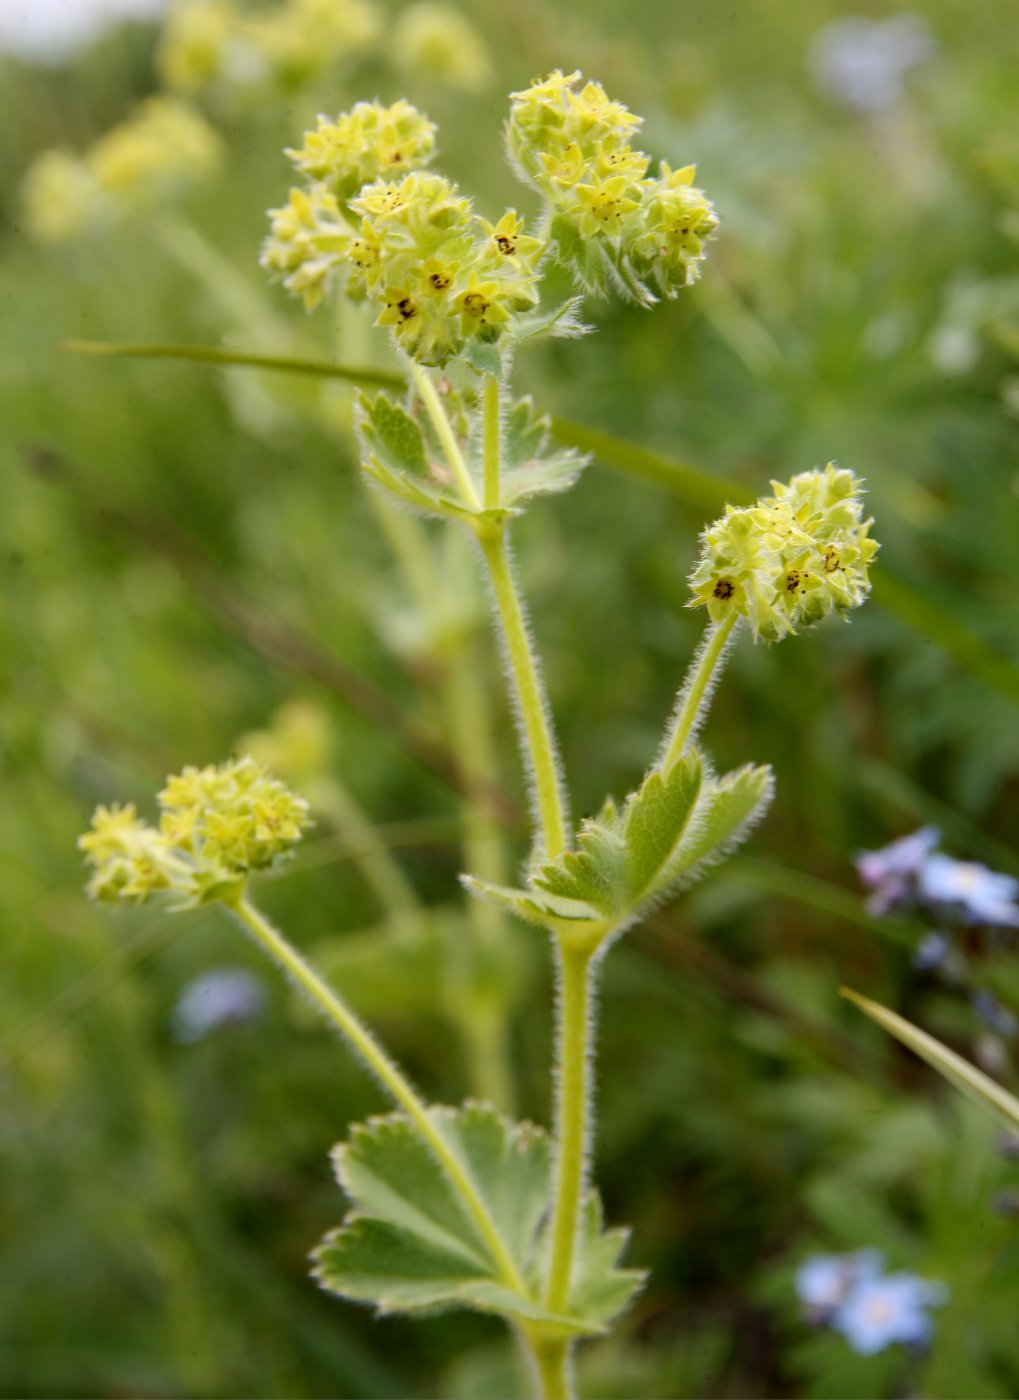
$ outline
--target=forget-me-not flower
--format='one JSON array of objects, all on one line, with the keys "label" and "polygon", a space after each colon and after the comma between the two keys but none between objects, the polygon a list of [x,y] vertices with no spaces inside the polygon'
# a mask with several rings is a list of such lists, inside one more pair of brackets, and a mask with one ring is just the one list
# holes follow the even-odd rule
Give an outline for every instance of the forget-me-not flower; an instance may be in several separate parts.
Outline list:
[{"label": "forget-me-not flower", "polygon": [[266,1005],[266,990],[262,979],[244,968],[224,967],[216,969],[192,979],[183,990],[172,1014],[172,1027],[176,1038],[183,1043],[194,1043],[221,1026],[253,1019],[260,1015]]},{"label": "forget-me-not flower", "polygon": [[901,905],[911,901],[916,882],[924,865],[940,841],[940,831],[935,827],[927,826],[878,850],[861,852],[854,863],[863,885],[870,891],[866,904],[868,912],[875,916],[880,916]]},{"label": "forget-me-not flower", "polygon": [[917,876],[920,897],[931,904],[946,906],[969,923],[1014,928],[1019,927],[1019,907],[1016,902],[1019,892],[1019,882],[1010,876],[992,871],[980,863],[959,861],[940,853],[934,853],[924,860]]},{"label": "forget-me-not flower", "polygon": [[943,1285],[927,1281],[908,1273],[864,1277],[851,1289],[846,1299],[836,1310],[831,1320],[832,1327],[843,1335],[855,1351],[862,1355],[873,1355],[896,1343],[920,1347],[930,1340],[933,1326],[926,1310],[945,1301],[947,1292]]}]

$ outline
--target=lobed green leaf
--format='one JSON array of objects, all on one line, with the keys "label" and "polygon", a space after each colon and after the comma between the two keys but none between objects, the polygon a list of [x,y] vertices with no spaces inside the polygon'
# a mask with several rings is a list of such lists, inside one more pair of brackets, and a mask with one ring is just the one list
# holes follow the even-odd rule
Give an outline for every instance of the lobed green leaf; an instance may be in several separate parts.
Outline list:
[{"label": "lobed green leaf", "polygon": [[545,1132],[529,1124],[512,1124],[487,1105],[467,1104],[458,1109],[436,1108],[429,1111],[442,1136],[476,1186],[491,1221],[527,1287],[518,1293],[498,1274],[477,1225],[427,1144],[408,1119],[398,1112],[353,1128],[349,1141],[333,1150],[338,1179],[353,1203],[344,1225],[328,1234],[314,1253],[314,1274],[324,1288],[348,1299],[373,1303],[381,1313],[409,1313],[460,1306],[553,1325],[578,1334],[599,1332],[628,1301],[644,1276],[616,1267],[627,1237],[624,1230],[603,1231],[598,1197],[592,1193],[585,1205],[569,1314],[552,1313],[539,1301],[549,1252],[548,1222],[552,1183],[551,1147]]}]

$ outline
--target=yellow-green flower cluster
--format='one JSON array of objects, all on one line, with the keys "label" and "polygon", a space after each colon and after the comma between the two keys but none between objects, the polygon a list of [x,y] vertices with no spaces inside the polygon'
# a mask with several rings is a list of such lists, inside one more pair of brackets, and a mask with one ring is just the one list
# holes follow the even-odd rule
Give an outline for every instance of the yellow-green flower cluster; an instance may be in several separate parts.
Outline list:
[{"label": "yellow-green flower cluster", "polygon": [[311,309],[341,280],[347,296],[370,296],[379,309],[378,323],[391,329],[399,346],[422,363],[438,366],[462,351],[470,340],[497,340],[515,317],[537,304],[537,265],[544,245],[525,233],[523,219],[510,209],[493,225],[473,214],[471,204],[448,179],[418,168],[393,181],[382,174],[362,185],[356,197],[347,197],[354,180],[363,172],[428,161],[434,150],[434,127],[411,106],[402,100],[389,109],[366,102],[308,135],[302,148],[290,154],[312,182],[307,190],[292,190],[288,204],[270,212],[271,232],[262,252],[262,263]]},{"label": "yellow-green flower cluster", "polygon": [[417,78],[423,75],[471,93],[483,90],[492,78],[492,65],[483,39],[462,13],[438,0],[421,0],[403,9],[396,21],[389,46],[395,66],[407,76]]},{"label": "yellow-green flower cluster", "polygon": [[166,896],[175,907],[189,907],[218,898],[227,898],[240,889],[250,872],[267,868],[291,851],[309,823],[308,805],[249,757],[201,769],[190,767],[171,777],[158,797],[161,813],[158,827],[142,822],[133,806],[98,807],[89,830],[78,842],[94,872],[87,887],[92,898],[108,902],[141,902],[157,894]]},{"label": "yellow-green flower cluster", "polygon": [[215,172],[224,154],[219,136],[200,114],[174,98],[156,97],[145,100],[131,117],[101,137],[82,158],[60,151],[45,152],[28,172],[22,191],[28,229],[42,241],[56,243],[67,241],[90,227],[105,225],[124,215],[146,207]]},{"label": "yellow-green flower cluster", "polygon": [[426,172],[413,172],[397,184],[378,181],[366,187],[351,206],[361,218],[360,236],[347,253],[357,280],[381,307],[378,324],[389,327],[401,348],[424,364],[441,364],[464,349],[469,340],[495,341],[515,316],[536,306],[536,260],[542,245],[524,233],[522,218],[509,210],[495,226],[473,216],[470,204],[446,178]]},{"label": "yellow-green flower cluster", "polygon": [[696,168],[688,166],[674,172],[663,161],[657,178],[648,177],[651,158],[631,144],[643,120],[609,97],[599,82],[582,83],[579,71],[568,75],[556,70],[526,90],[512,94],[507,139],[510,158],[521,177],[551,203],[555,216],[572,230],[572,237],[600,247],[618,267],[626,285],[650,284],[662,295],[672,296],[698,278],[706,241],[714,234],[718,221],[711,204],[693,183]]},{"label": "yellow-green flower cluster", "polygon": [[716,623],[737,614],[749,623],[756,639],[772,642],[820,621],[833,611],[844,614],[864,601],[870,589],[869,566],[880,546],[868,535],[872,521],[862,519],[862,482],[853,472],[829,464],[823,471],[817,469],[796,475],[788,484],[772,483],[774,493],[745,508],[728,507],[723,517],[702,533],[702,555],[691,576],[692,606],[705,606]]},{"label": "yellow-green flower cluster", "polygon": [[358,102],[349,112],[340,114],[334,121],[320,115],[317,130],[306,133],[302,147],[286,151],[303,176],[323,186],[341,201],[348,201],[365,185],[383,176],[393,177],[427,165],[434,155],[436,126],[409,103],[402,99],[387,107],[378,102]]},{"label": "yellow-green flower cluster", "polygon": [[289,0],[269,11],[237,0],[182,0],[172,7],[165,26],[157,58],[158,72],[167,86],[177,91],[191,93],[244,91],[262,85],[299,86],[347,58],[361,53],[378,38],[382,23],[377,8],[367,0]]}]

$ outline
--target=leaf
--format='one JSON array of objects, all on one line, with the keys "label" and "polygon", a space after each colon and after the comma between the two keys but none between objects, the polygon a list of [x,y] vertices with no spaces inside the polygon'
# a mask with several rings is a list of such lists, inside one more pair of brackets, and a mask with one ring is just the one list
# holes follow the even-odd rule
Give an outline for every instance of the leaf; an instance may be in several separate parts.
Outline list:
[{"label": "leaf", "polygon": [[507,1284],[492,1261],[479,1227],[428,1146],[405,1115],[395,1113],[353,1128],[349,1141],[333,1150],[337,1175],[353,1206],[343,1226],[329,1233],[314,1253],[314,1274],[324,1288],[352,1300],[374,1303],[381,1313],[431,1311],[460,1306],[558,1326],[575,1333],[597,1333],[628,1300],[643,1276],[616,1268],[627,1232],[602,1230],[600,1205],[595,1195],[586,1203],[569,1315],[553,1314],[539,1301],[548,1251],[547,1216],[552,1187],[551,1149],[547,1134],[530,1124],[512,1124],[487,1105],[468,1104],[458,1109],[431,1108],[431,1118],[479,1191],[493,1225],[527,1288],[520,1293]]},{"label": "leaf", "polygon": [[773,786],[770,768],[746,766],[719,779],[704,771],[701,757],[694,751],[680,759],[667,774],[656,768],[628,798],[621,815],[610,800],[595,819],[585,820],[577,837],[577,848],[539,866],[531,876],[529,889],[498,888],[466,877],[464,884],[474,892],[496,900],[519,917],[569,939],[575,946],[586,942],[597,948],[606,937],[618,935],[659,903],[692,883],[743,839],[770,801]]},{"label": "leaf", "polygon": [[720,779],[712,777],[704,785],[689,835],[669,862],[657,884],[655,894],[661,896],[688,885],[721,860],[743,841],[770,804],[774,790],[773,774],[769,766],[746,765],[725,775]]},{"label": "leaf", "polygon": [[844,987],[840,993],[856,1005],[868,1016],[922,1058],[969,1098],[989,1108],[1012,1130],[1019,1130],[1019,1099],[1009,1093],[993,1080],[940,1042],[894,1012]]},{"label": "leaf", "polygon": [[[529,396],[514,402],[507,415],[502,437],[503,456],[501,474],[502,499],[506,506],[512,507],[533,496],[563,492],[571,488],[590,459],[587,455],[568,447],[550,447],[551,418],[538,414]],[[475,444],[475,451],[480,452],[480,444]]]},{"label": "leaf", "polygon": [[675,763],[667,776],[657,769],[650,773],[639,790],[628,799],[623,816],[627,864],[627,887],[631,900],[639,900],[655,890],[690,825],[702,787],[703,771],[699,753],[693,751]]},{"label": "leaf", "polygon": [[357,426],[364,453],[363,467],[367,475],[400,500],[429,515],[461,520],[472,519],[475,514],[460,502],[444,473],[435,468],[428,455],[425,437],[418,422],[400,405],[381,393],[373,399],[363,394],[359,396],[357,408]]},{"label": "leaf", "polygon": [[603,922],[599,910],[587,902],[560,896],[551,892],[539,890],[528,890],[496,885],[468,875],[461,875],[461,882],[466,890],[479,897],[491,900],[524,921],[558,934],[573,936],[598,935],[603,931]]}]

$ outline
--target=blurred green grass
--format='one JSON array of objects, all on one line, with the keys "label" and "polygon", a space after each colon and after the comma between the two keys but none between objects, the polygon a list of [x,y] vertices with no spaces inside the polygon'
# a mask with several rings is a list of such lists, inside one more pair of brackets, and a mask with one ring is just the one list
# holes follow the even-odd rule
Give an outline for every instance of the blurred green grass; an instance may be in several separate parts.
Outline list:
[{"label": "blurred green grass", "polygon": [[[714,7],[617,6],[469,8],[498,57],[499,77],[476,99],[428,86],[408,93],[441,123],[445,167],[490,206],[520,198],[497,151],[505,92],[550,65],[580,66],[645,115],[654,153],[694,160],[725,221],[702,285],[654,313],[596,305],[597,336],[545,349],[520,365],[520,381],[552,412],[749,489],[834,456],[867,477],[885,569],[923,612],[910,626],[877,599],[852,622],[770,652],[739,651],[705,737],[719,765],[771,760],[779,799],[746,858],[614,953],[603,990],[598,1168],[612,1219],[636,1224],[632,1254],[654,1277],[617,1339],[593,1350],[583,1378],[591,1395],[884,1395],[909,1385],[928,1395],[1011,1395],[1019,1381],[1015,1228],[992,1203],[1016,1178],[987,1125],[835,1000],[845,980],[966,1043],[965,1010],[914,976],[905,939],[859,921],[851,855],[934,818],[956,853],[1017,870],[1016,698],[971,656],[998,658],[1001,678],[1019,663],[1017,429],[1008,401],[1016,251],[1001,222],[1019,200],[992,157],[1015,136],[1017,36],[1009,3],[918,5],[940,47],[899,107],[879,119],[853,115],[811,88],[805,62],[811,36],[844,7],[756,0],[734,15]],[[406,601],[356,475],[344,390],[190,365],[74,359],[56,348],[67,337],[275,348],[277,332],[302,354],[331,355],[334,329],[265,289],[256,262],[266,210],[285,189],[287,145],[315,106],[251,113],[227,126],[232,156],[224,177],[181,209],[226,261],[238,284],[225,305],[141,223],[60,253],[36,249],[23,236],[17,186],[34,153],[54,143],[85,144],[152,88],[152,33],[137,26],[112,35],[62,73],[4,64],[0,85],[0,464],[3,490],[0,900],[8,952],[0,1014],[4,1395],[408,1395],[504,1393],[506,1353],[496,1327],[470,1317],[379,1324],[318,1294],[306,1277],[306,1251],[343,1209],[325,1155],[348,1121],[381,1107],[372,1087],[276,987],[265,1021],[180,1046],[167,1019],[190,975],[252,958],[214,918],[165,927],[144,916],[111,919],[85,902],[74,841],[97,800],[147,801],[170,768],[218,759],[290,697],[316,698],[336,721],[344,781],[381,824],[440,821],[433,839],[397,852],[425,901],[448,901],[459,865],[457,800],[430,745],[444,721],[429,671],[402,622]],[[631,785],[650,755],[700,625],[685,609],[685,579],[708,506],[596,462],[571,497],[531,513],[516,540],[581,812]],[[862,1358],[799,1322],[790,1277],[806,1253],[869,1245],[952,1288],[929,1358]],[[379,909],[342,849],[324,838],[264,899],[304,946],[375,926]],[[446,1101],[466,1092],[465,1069],[442,1021],[391,1010],[382,1027],[417,1079]],[[532,984],[513,1031],[523,1111],[548,1119],[544,952],[521,927]],[[327,109],[403,87],[380,69],[359,89],[316,94]],[[502,783],[521,799],[509,723],[499,723]],[[947,332],[975,351],[961,368],[936,353]],[[499,665],[481,627],[487,684],[501,708]]]}]

